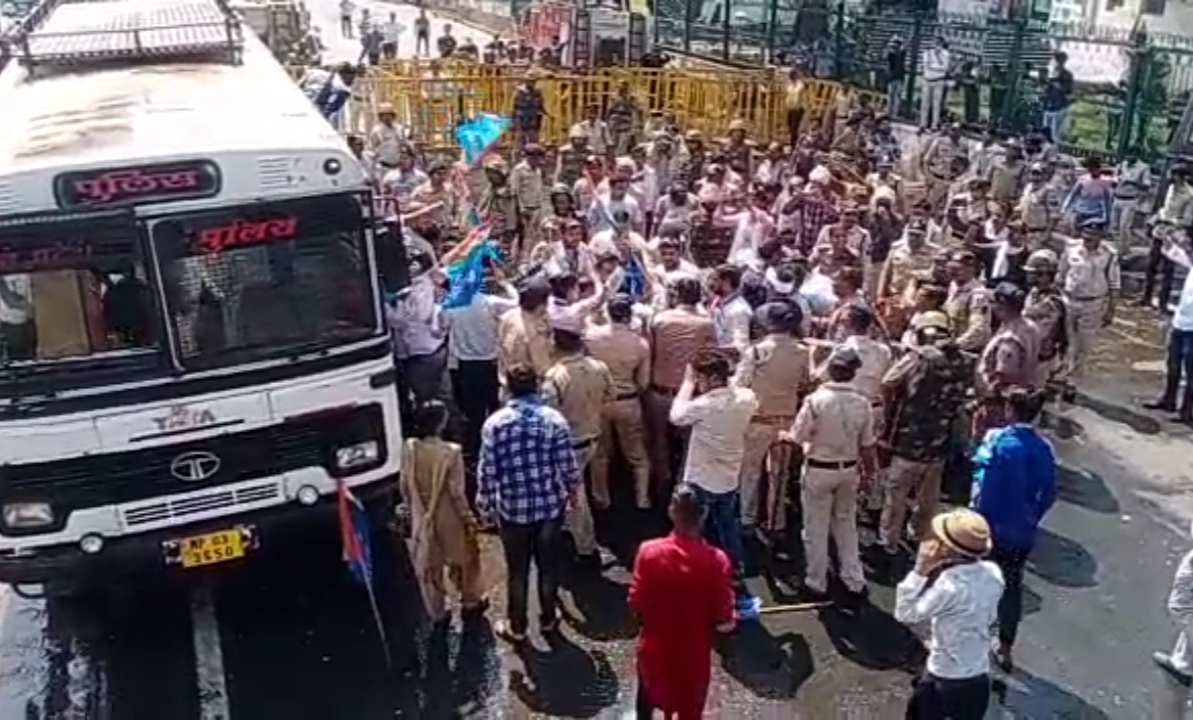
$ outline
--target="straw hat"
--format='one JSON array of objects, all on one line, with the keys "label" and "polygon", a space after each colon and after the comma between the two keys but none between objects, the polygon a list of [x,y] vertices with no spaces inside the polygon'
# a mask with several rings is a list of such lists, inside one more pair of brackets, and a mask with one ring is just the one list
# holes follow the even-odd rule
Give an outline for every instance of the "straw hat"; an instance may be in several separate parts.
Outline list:
[{"label": "straw hat", "polygon": [[972,510],[964,509],[957,509],[937,515],[931,520],[931,528],[936,537],[949,548],[962,555],[970,557],[983,557],[990,552],[992,545],[989,526],[985,518]]}]

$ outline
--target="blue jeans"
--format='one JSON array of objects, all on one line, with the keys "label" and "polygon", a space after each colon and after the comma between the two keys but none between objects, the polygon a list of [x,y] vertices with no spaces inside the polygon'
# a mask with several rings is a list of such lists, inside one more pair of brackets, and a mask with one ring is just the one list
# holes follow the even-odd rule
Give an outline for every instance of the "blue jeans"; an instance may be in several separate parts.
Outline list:
[{"label": "blue jeans", "polygon": [[1064,142],[1064,134],[1067,117],[1067,108],[1062,110],[1052,111],[1045,111],[1043,114],[1043,125],[1049,130],[1052,142],[1058,145]]},{"label": "blue jeans", "polygon": [[[1163,400],[1166,404],[1177,406],[1182,415],[1193,414],[1193,331],[1170,329],[1167,351],[1166,385]],[[1178,398],[1178,393],[1181,387],[1182,374],[1185,381],[1185,390],[1182,397]]]},{"label": "blue jeans", "polygon": [[723,493],[712,493],[696,485],[697,491],[705,513],[704,517],[703,532],[706,540],[726,553],[733,566],[736,579],[740,578],[743,572],[743,545],[740,518],[740,493],[737,489]]}]

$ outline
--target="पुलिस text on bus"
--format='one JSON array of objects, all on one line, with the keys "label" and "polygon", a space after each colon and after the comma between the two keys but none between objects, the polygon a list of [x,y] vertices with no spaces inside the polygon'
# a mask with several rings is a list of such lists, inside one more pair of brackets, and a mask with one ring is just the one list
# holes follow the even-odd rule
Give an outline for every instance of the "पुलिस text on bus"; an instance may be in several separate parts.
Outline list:
[{"label": "\u092a\u0941\u0932\u093f\u0938 text on bus", "polygon": [[79,265],[79,260],[85,260],[91,256],[91,245],[85,241],[58,241],[43,246],[18,248],[10,247],[0,248],[0,272],[29,272],[71,268]]},{"label": "\u092a\u0941\u0932\u093f\u0938 text on bus", "polygon": [[227,224],[202,230],[198,233],[197,244],[199,251],[210,254],[222,252],[229,249],[271,242],[295,239],[300,224],[297,218],[288,216],[270,219],[248,221],[239,219]]},{"label": "\u092a\u0941\u0932\u093f\u0938 text on bus", "polygon": [[118,207],[123,205],[210,197],[218,194],[220,186],[219,172],[211,162],[197,162],[156,165],[139,168],[125,168],[92,172],[68,173],[56,178],[56,193],[59,205],[65,209]]}]

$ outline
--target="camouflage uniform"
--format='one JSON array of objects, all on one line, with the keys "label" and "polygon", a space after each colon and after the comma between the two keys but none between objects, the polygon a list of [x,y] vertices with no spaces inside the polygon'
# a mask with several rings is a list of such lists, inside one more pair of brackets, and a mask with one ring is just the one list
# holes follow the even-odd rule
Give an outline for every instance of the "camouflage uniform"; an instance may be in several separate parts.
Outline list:
[{"label": "camouflage uniform", "polygon": [[1042,285],[1035,279],[1026,299],[1023,315],[1037,324],[1040,336],[1039,367],[1035,387],[1054,391],[1056,380],[1053,376],[1058,372],[1067,351],[1067,308],[1061,291],[1051,281],[1056,272],[1058,261],[1055,253],[1049,250],[1038,250],[1028,258],[1026,266],[1030,278],[1046,274],[1048,281]]},{"label": "camouflage uniform", "polygon": [[618,95],[611,100],[606,116],[606,120],[611,138],[614,157],[620,157],[626,155],[632,146],[636,119],[639,114],[637,102],[628,92],[628,87],[620,90]]},{"label": "camouflage uniform", "polygon": [[[739,119],[731,122],[729,129],[729,137],[723,148],[723,154],[727,165],[736,171],[741,173],[743,178],[754,179],[754,162],[755,144],[744,136],[748,131],[745,121]],[[735,132],[743,133],[740,137],[734,137]]]},{"label": "camouflage uniform", "polygon": [[962,415],[968,392],[973,383],[975,360],[950,340],[913,348],[892,367],[883,383],[895,391],[884,445],[891,451],[891,464],[886,474],[887,494],[880,524],[880,542],[888,549],[896,548],[901,538],[907,511],[909,495],[914,491],[918,497],[914,523],[917,535],[922,535],[938,506],[944,467],[958,422]]}]

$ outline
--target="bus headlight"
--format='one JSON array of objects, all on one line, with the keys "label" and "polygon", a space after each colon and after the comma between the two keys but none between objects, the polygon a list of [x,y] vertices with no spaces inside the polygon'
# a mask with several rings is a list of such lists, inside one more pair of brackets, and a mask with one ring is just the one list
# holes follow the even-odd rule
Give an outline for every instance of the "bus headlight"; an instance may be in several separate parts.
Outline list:
[{"label": "bus headlight", "polygon": [[48,526],[54,524],[54,514],[50,504],[43,502],[12,502],[4,505],[2,511],[3,520],[6,527],[13,529],[33,529]]},{"label": "bus headlight", "polygon": [[336,469],[340,471],[348,471],[360,467],[376,463],[380,455],[379,442],[371,440],[342,447],[336,449],[335,454]]}]

